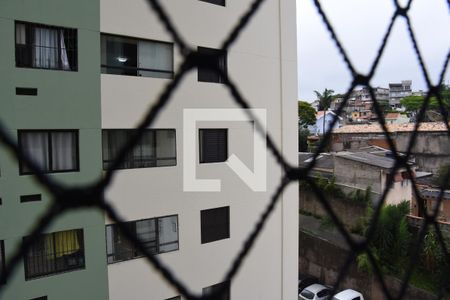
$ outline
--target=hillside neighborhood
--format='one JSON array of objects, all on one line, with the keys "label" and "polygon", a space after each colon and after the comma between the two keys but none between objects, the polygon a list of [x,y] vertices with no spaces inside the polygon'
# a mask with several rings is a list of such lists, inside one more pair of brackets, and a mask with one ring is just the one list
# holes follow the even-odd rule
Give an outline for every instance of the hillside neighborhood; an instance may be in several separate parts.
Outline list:
[{"label": "hillside neighborhood", "polygon": [[[398,84],[390,84],[388,88],[360,89],[351,93],[346,103],[341,95],[326,90],[322,93],[316,92],[319,99],[311,103],[316,118],[305,124],[305,111],[299,104],[299,167],[306,168],[313,167],[310,174],[324,193],[329,204],[343,224],[358,239],[365,236],[375,208],[382,207],[378,226],[380,241],[373,244],[372,249],[386,275],[393,276],[392,283],[403,271],[402,257],[408,257],[408,252],[389,253],[393,249],[406,248],[428,217],[434,215],[445,238],[450,240],[450,181],[446,175],[450,170],[450,141],[448,137],[449,123],[436,120],[432,112],[440,113],[433,97],[429,100],[432,104],[424,114],[416,133],[416,123],[419,109],[426,97],[421,91],[411,92],[411,81],[406,80]],[[300,184],[300,239],[306,239],[311,247],[326,247],[336,255],[343,255],[348,251],[341,235],[336,229],[321,201],[308,184]],[[310,255],[309,246],[300,250],[300,270],[310,276],[329,282],[338,272],[339,266]],[[353,273],[345,280],[346,284],[357,290],[363,287],[365,299],[379,299],[380,285],[376,278],[368,280],[362,273],[367,272],[366,255],[358,256],[358,262]],[[436,266],[440,275],[445,271],[446,263],[439,269],[440,249],[429,258],[434,264],[419,262],[422,280],[413,280],[409,290],[411,299],[435,299],[431,296],[414,287],[432,289],[435,280],[429,267]],[[448,109],[450,102],[450,86],[442,86],[442,92],[444,109]],[[384,129],[374,106],[375,101],[383,109]],[[325,134],[329,134],[329,138],[322,152],[315,154]],[[436,242],[436,235],[430,232],[425,237],[428,242]],[[394,240],[386,240],[384,229],[394,236]],[[394,284],[390,288],[395,292],[399,287]],[[408,227],[408,234],[402,233]]]}]

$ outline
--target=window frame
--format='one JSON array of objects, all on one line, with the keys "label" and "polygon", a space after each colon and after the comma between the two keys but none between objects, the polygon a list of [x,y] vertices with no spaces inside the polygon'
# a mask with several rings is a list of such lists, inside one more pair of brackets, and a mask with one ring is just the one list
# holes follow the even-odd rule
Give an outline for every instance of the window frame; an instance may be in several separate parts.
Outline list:
[{"label": "window frame", "polygon": [[[230,206],[221,206],[223,207],[218,207],[206,209],[200,211],[200,226],[201,244],[206,244],[210,243],[227,239],[229,239],[231,235],[230,216]],[[210,224],[205,224],[204,219],[205,218],[204,214],[214,211],[218,211],[219,210],[226,210],[226,222],[225,224],[227,228],[226,229],[226,234],[223,236],[217,236],[208,239],[206,235],[207,234],[206,229],[209,229]],[[215,223],[216,227],[218,226]]]},{"label": "window frame", "polygon": [[[197,51],[199,55],[209,55],[211,58],[216,55],[217,61],[217,65],[220,65],[220,59],[223,58],[223,72],[225,76],[222,76],[222,74],[218,73],[214,70],[199,65],[197,68],[197,82],[209,83],[226,84],[228,81],[228,52],[225,50],[213,48],[208,47],[198,46]],[[201,73],[201,72],[216,72],[216,76],[218,77],[217,81],[209,79],[201,78],[207,75]]]},{"label": "window frame", "polygon": [[[109,37],[127,39],[136,41],[137,45],[138,45],[140,41],[145,42],[157,43],[161,44],[170,45],[172,50],[172,60],[171,58],[172,66],[172,71],[162,70],[155,69],[141,68],[137,65],[136,68],[123,66],[124,67],[113,66],[100,62],[101,75],[102,74],[138,77],[152,78],[159,79],[173,79],[175,72],[174,67],[175,69],[175,65],[174,58],[175,60],[174,49],[174,43],[172,42],[148,39],[122,35],[113,34],[104,32],[101,32],[100,37],[100,41],[102,44],[102,37]],[[108,68],[112,69],[127,70],[136,70],[136,75],[126,74],[118,74],[103,72],[103,69],[108,69]],[[170,74],[169,78],[150,76],[146,76],[138,75],[138,71],[152,72],[159,73]],[[139,59],[139,49],[136,54],[136,59],[138,65]],[[102,61],[102,57],[100,60]]]},{"label": "window frame", "polygon": [[[200,164],[222,163],[227,161],[229,157],[229,147],[228,138],[229,132],[228,128],[199,128],[199,164]],[[218,160],[206,161],[204,157],[204,152],[205,152],[203,148],[204,147],[203,142],[204,144],[204,138],[201,133],[205,131],[225,131],[225,146],[224,144],[225,150],[225,159],[223,160]]]},{"label": "window frame", "polygon": [[[177,166],[177,136],[175,128],[159,128],[155,129],[148,129],[144,130],[153,133],[153,151],[155,152],[155,156],[154,160],[155,166],[138,166],[128,167],[120,166],[113,170],[122,170],[135,169],[152,168],[173,167]],[[173,132],[174,136],[174,149],[175,157],[163,157],[159,158],[156,156],[157,142],[157,131],[169,131]],[[114,162],[115,158],[110,158],[107,160],[104,159],[105,146],[108,146],[107,151],[111,151],[109,146],[110,142],[108,140],[108,145],[103,144],[104,139],[103,135],[107,132],[120,131],[127,131],[132,134],[136,132],[136,129],[102,129],[102,169],[104,172],[112,169],[109,167],[105,167],[105,164],[110,164]],[[170,161],[171,159],[175,163],[168,165],[164,165],[158,166],[158,161]],[[135,163],[132,161],[128,161],[126,158],[121,164],[130,163]],[[118,147],[119,151],[124,146],[122,145]],[[139,147],[141,140],[135,145]],[[110,152],[107,156],[111,156]]]},{"label": "window frame", "polygon": [[[19,129],[17,134],[18,140],[18,146],[21,152],[24,153],[21,137],[22,134],[26,133],[39,132],[47,134],[47,141],[49,161],[49,169],[45,170],[41,169],[40,171],[45,174],[56,173],[61,173],[80,172],[80,146],[79,129],[52,129],[48,130],[44,129]],[[67,133],[75,133],[75,143],[76,143],[74,151],[76,160],[75,164],[75,168],[67,170],[52,170],[53,164],[52,160],[52,156],[53,152],[51,139],[52,133],[56,133],[66,132]],[[24,171],[25,165],[24,161],[21,159],[19,159],[19,175],[34,175],[33,171]]]},{"label": "window frame", "polygon": [[[152,255],[158,255],[171,252],[179,251],[180,247],[179,230],[179,214],[171,214],[173,215],[168,215],[151,218],[128,221],[121,224],[127,224],[133,227],[135,236],[137,235],[135,226],[137,222],[145,221],[154,220],[155,224],[155,236],[156,252]],[[159,241],[160,232],[159,227],[159,219],[169,218],[170,217],[176,217],[177,221],[177,238],[176,242],[173,242],[160,244]],[[137,248],[133,245],[131,245],[133,248],[133,252],[137,254],[127,258],[118,260],[114,260],[114,256],[118,254],[114,253],[108,253],[108,249],[106,248],[106,257],[107,261],[107,265],[128,261],[145,257],[145,255],[141,254]],[[112,227],[115,234],[120,231],[120,230],[116,223],[112,223],[105,226],[105,233],[106,247],[107,247],[107,242],[108,238],[107,231],[106,227]],[[177,243],[177,248],[169,251],[160,251],[160,247],[165,245]],[[125,243],[129,243],[127,239]]]},{"label": "window frame", "polygon": [[[52,25],[41,23],[32,22],[20,20],[14,20],[14,34],[15,56],[15,67],[18,68],[59,71],[74,72],[78,72],[79,63],[78,56],[78,39],[79,41],[78,33],[78,29],[69,27]],[[60,45],[57,49],[58,51],[58,67],[56,68],[37,67],[30,65],[21,65],[18,63],[17,48],[18,43],[17,42],[17,24],[22,24],[26,26],[27,30],[29,30],[29,25],[32,29],[38,27],[59,30],[70,30],[74,36],[73,40],[74,44],[74,49],[68,49],[74,52],[73,61],[69,62],[74,64],[74,66],[70,66],[70,69],[64,69],[61,64],[61,59],[60,57],[61,49]],[[34,44],[26,36],[26,42],[25,46],[32,48]],[[31,57],[28,59],[32,60],[32,55],[30,50]],[[62,37],[58,34],[58,40]]]},{"label": "window frame", "polygon": [[[52,260],[54,265],[54,271],[37,272],[31,276],[28,268],[29,256],[30,251],[32,251],[35,244],[32,245],[25,254],[23,258],[24,264],[24,268],[25,280],[27,281],[49,276],[86,269],[86,261],[84,235],[84,228],[75,228],[77,229],[72,229],[53,232],[50,233],[40,234],[38,239],[34,242],[43,242],[39,239],[45,238],[43,237],[51,236],[52,240],[53,250],[51,254],[53,256]],[[74,232],[80,240],[77,241],[80,249],[78,251],[77,258],[82,260],[83,262],[74,267],[69,267],[58,269],[57,270],[56,263],[58,253],[55,247],[55,234],[63,232]],[[24,241],[30,238],[30,235],[23,238]],[[60,258],[66,255],[71,255],[69,254],[65,254],[58,257]],[[51,256],[45,253],[40,255],[46,255]],[[48,268],[48,262],[47,265]]]}]

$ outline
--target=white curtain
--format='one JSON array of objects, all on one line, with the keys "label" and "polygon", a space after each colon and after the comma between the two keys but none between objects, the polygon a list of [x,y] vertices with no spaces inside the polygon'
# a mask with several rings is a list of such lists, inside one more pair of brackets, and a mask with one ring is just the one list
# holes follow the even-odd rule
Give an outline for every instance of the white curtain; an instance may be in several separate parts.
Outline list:
[{"label": "white curtain", "polygon": [[64,39],[64,30],[59,30],[60,36],[60,44],[61,54],[60,52],[61,57],[62,69],[65,70],[70,70],[70,66],[67,53],[66,47]]},{"label": "white curtain", "polygon": [[76,168],[76,140],[75,133],[71,132],[52,132],[52,157],[53,171],[57,171],[72,170]]},{"label": "white curtain", "polygon": [[25,45],[26,45],[26,28],[25,24],[17,23],[16,24],[16,44]]},{"label": "white curtain", "polygon": [[58,68],[58,46],[59,48],[58,31],[54,29],[40,27],[36,27],[34,31],[35,36],[34,37],[34,66],[40,68]]},{"label": "white curtain", "polygon": [[171,216],[158,219],[159,232],[159,248],[160,252],[166,252],[176,250],[178,249],[178,231],[177,216]]},{"label": "white curtain", "polygon": [[[25,155],[29,157],[34,163],[44,171],[49,171],[48,140],[48,134],[45,132],[28,132],[21,134],[21,145]],[[24,166],[23,172],[29,172],[30,170],[28,167]]]},{"label": "white curtain", "polygon": [[[173,70],[173,48],[171,44],[161,43],[146,41],[139,41],[138,50],[138,56],[139,60],[138,64],[139,68],[150,69],[154,70],[171,71]],[[147,71],[139,71],[139,75],[144,76],[148,76],[162,78],[171,78],[172,74],[171,73],[167,73]]]}]

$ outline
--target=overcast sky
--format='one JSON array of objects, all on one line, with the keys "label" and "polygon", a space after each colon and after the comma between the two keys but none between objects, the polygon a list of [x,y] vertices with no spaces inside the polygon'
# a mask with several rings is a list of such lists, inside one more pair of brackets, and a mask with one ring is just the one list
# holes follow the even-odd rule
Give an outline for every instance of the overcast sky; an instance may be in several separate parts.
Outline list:
[{"label": "overcast sky", "polygon": [[[343,93],[350,87],[351,77],[316,10],[312,0],[297,0],[298,66],[298,75],[299,99],[310,102],[315,99],[314,90],[322,91],[326,88],[332,89],[337,93]],[[375,56],[394,10],[393,0],[322,0],[321,4],[357,71],[366,74]],[[414,0],[410,13],[412,24],[429,73],[433,83],[437,82],[447,54],[450,48],[450,11],[446,0]],[[421,74],[407,31],[406,23],[401,17],[396,22],[372,83],[373,86],[388,87],[389,82],[399,82],[403,80],[412,80],[412,90],[426,90],[425,82]],[[450,71],[447,69],[445,82],[450,83]]]}]

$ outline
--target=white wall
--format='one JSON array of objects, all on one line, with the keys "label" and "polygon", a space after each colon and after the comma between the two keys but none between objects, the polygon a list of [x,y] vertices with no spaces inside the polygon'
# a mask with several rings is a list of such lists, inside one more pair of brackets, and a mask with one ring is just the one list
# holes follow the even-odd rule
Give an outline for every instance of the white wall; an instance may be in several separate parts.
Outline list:
[{"label": "white wall", "polygon": [[[224,163],[197,165],[198,178],[222,178],[222,191],[217,193],[183,192],[183,108],[235,108],[236,106],[223,84],[197,82],[197,74],[194,70],[183,81],[152,128],[175,128],[177,136],[177,166],[118,171],[113,184],[107,192],[107,197],[127,220],[133,220],[175,214],[179,216],[179,251],[158,255],[192,290],[200,293],[202,288],[220,282],[253,226],[268,203],[271,195],[280,181],[282,173],[270,153],[267,158],[267,192],[254,192]],[[265,2],[246,30],[228,53],[228,69],[230,78],[237,83],[242,93],[254,108],[267,108],[268,129],[277,146],[293,165],[297,166],[296,66],[295,1],[281,0],[270,0]],[[293,183],[285,192],[247,260],[231,286],[231,299],[297,299],[298,237],[298,190]],[[250,4],[250,0],[230,1],[223,7],[195,0],[161,1],[188,42],[195,46],[217,47]],[[102,74],[102,128],[133,128],[170,81],[163,79],[122,76]],[[144,1],[101,0],[101,32],[166,41],[171,41]],[[177,295],[142,258],[108,266],[110,299],[165,299]],[[200,241],[200,210],[230,205],[230,238],[202,245]],[[252,128],[247,122],[201,122],[198,127],[229,127],[229,154],[234,153],[252,168]],[[176,49],[175,66],[182,61]]]}]

